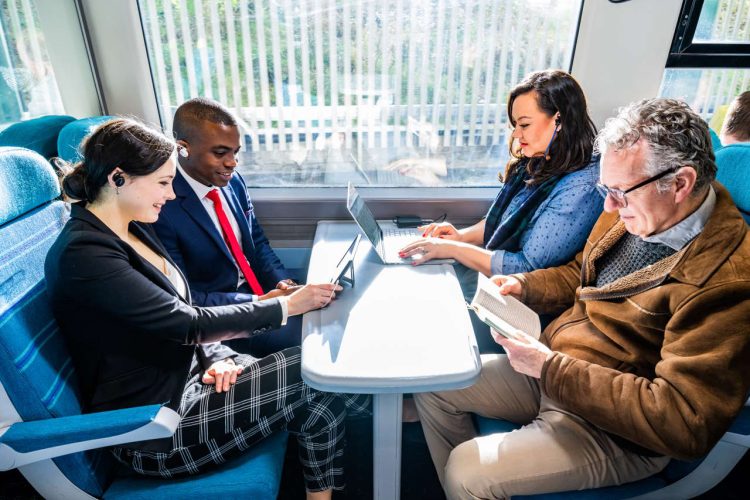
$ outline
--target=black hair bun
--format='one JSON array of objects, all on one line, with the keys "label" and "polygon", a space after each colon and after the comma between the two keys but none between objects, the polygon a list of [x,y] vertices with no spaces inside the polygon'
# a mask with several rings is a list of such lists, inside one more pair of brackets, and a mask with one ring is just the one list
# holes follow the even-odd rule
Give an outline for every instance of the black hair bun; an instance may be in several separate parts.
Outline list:
[{"label": "black hair bun", "polygon": [[82,162],[76,165],[72,170],[65,174],[62,183],[62,189],[65,195],[73,200],[82,201],[88,201],[86,186],[86,173]]}]

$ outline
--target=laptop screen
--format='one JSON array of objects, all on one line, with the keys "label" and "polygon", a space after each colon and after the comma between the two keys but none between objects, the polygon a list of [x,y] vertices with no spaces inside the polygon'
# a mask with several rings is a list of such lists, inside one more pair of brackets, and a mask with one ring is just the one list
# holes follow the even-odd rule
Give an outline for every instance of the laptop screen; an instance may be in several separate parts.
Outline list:
[{"label": "laptop screen", "polygon": [[379,250],[381,241],[381,230],[369,208],[365,205],[364,201],[351,183],[348,187],[347,208],[355,220],[361,228],[376,250]]}]

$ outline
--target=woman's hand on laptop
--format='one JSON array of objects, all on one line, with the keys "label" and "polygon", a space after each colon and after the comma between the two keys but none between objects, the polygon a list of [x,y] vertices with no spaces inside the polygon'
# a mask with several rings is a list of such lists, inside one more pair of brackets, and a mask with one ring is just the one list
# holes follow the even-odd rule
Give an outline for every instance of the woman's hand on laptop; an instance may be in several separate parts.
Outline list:
[{"label": "woman's hand on laptop", "polygon": [[307,284],[294,291],[288,298],[287,307],[289,316],[301,314],[316,309],[323,307],[329,303],[335,296],[335,292],[340,291],[344,288],[337,284]]},{"label": "woman's hand on laptop", "polygon": [[404,259],[412,258],[412,265],[418,265],[433,259],[449,259],[453,257],[454,250],[456,243],[449,240],[445,240],[437,238],[431,238],[418,240],[406,246],[399,251],[399,256]]},{"label": "woman's hand on laptop", "polygon": [[457,229],[450,223],[446,222],[440,223],[433,223],[416,228],[421,231],[423,237],[432,237],[445,239],[459,241],[461,240],[461,235]]}]

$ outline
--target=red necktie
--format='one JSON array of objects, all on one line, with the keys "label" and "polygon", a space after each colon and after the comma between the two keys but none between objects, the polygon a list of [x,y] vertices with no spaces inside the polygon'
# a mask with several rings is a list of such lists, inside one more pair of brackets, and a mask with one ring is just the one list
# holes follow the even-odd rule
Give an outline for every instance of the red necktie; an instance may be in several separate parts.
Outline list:
[{"label": "red necktie", "polygon": [[260,296],[264,293],[262,288],[257,278],[251,268],[248,261],[241,248],[223,208],[220,195],[217,189],[213,189],[205,196],[213,202],[217,217],[225,240],[233,256],[254,294]]}]

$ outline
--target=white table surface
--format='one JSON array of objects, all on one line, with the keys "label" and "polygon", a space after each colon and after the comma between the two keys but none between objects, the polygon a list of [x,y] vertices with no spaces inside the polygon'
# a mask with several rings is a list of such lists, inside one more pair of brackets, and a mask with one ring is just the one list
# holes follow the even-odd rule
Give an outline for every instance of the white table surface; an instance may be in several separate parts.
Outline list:
[{"label": "white table surface", "polygon": [[[367,240],[363,238],[356,256],[354,268],[355,286],[347,289],[327,308],[305,314],[302,325],[302,377],[311,386],[319,390],[374,394],[374,480],[375,498],[398,499],[399,491],[402,393],[462,388],[471,385],[478,377],[481,364],[471,324],[461,290],[451,265],[383,265]],[[330,282],[337,263],[358,231],[354,223],[320,221],[317,229],[308,272],[308,283]]]}]

